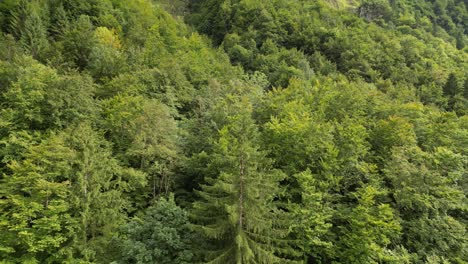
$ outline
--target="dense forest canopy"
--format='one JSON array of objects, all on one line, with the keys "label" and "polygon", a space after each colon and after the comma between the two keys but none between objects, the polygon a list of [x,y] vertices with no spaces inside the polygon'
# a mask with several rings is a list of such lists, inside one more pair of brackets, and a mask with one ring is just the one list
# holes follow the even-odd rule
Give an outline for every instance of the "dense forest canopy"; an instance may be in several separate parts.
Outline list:
[{"label": "dense forest canopy", "polygon": [[5,0],[0,1],[0,208],[0,263],[160,263],[164,264],[217,263],[229,264],[312,263],[334,264],[341,263],[468,263],[468,8],[464,0]]}]

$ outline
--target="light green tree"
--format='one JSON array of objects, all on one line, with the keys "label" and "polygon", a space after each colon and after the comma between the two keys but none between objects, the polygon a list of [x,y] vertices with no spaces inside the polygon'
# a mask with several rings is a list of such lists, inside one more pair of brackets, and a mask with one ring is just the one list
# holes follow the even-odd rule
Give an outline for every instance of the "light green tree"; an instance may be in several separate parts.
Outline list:
[{"label": "light green tree", "polygon": [[398,238],[401,231],[401,226],[396,218],[392,209],[389,204],[377,203],[377,196],[382,195],[382,191],[372,186],[366,186],[357,190],[353,195],[357,200],[357,204],[354,208],[344,207],[338,212],[348,223],[340,227],[339,238],[337,242],[337,246],[336,253],[339,260],[344,263],[409,263],[408,254],[400,256],[387,247],[391,244],[393,240]]},{"label": "light green tree", "polygon": [[72,166],[76,153],[65,146],[64,137],[53,136],[36,146],[30,145],[22,161],[11,161],[8,165],[11,175],[5,176],[0,185],[0,209],[2,213],[0,217],[0,258],[4,260],[11,260],[15,262],[30,261],[42,262],[67,259],[62,254],[66,245],[72,238],[76,232],[78,220],[72,217],[69,199],[71,193],[70,186],[73,173]]}]

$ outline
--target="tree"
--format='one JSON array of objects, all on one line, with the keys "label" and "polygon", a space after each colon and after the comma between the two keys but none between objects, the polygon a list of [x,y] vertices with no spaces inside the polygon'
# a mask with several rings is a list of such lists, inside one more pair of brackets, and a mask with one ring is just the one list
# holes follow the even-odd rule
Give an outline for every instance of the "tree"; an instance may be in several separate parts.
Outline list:
[{"label": "tree", "polygon": [[463,95],[466,100],[468,100],[468,78],[466,78],[464,82],[464,84],[463,89],[464,87]]},{"label": "tree", "polygon": [[38,14],[36,9],[31,7],[29,11],[30,13],[24,22],[24,28],[21,35],[20,42],[29,52],[34,59],[43,58],[45,54],[44,53],[47,49],[49,44],[47,38],[47,28],[43,24],[43,22],[41,18]]},{"label": "tree", "polygon": [[359,16],[363,17],[367,20],[369,21],[373,21],[377,19],[383,19],[388,20],[390,17],[392,10],[392,9],[388,1],[382,0],[366,0],[358,7]]},{"label": "tree", "polygon": [[380,120],[376,123],[371,135],[370,141],[376,154],[375,157],[375,161],[380,165],[382,162],[386,161],[391,153],[392,148],[400,146],[415,144],[416,140],[416,136],[412,124],[405,118],[397,116],[391,116],[386,120]]},{"label": "tree", "polygon": [[71,22],[69,27],[65,31],[62,38],[61,43],[63,46],[63,54],[67,61],[71,62],[80,69],[85,69],[89,62],[90,58],[90,54],[92,50],[96,43],[96,39],[94,33],[93,26],[90,17],[86,15],[80,15],[75,21]]},{"label": "tree", "polygon": [[144,184],[144,176],[132,170],[119,166],[117,160],[112,157],[107,144],[88,124],[80,124],[54,135],[35,146],[29,147],[22,161],[13,160],[8,164],[12,174],[5,178],[0,191],[1,200],[0,207],[2,211],[0,230],[6,235],[1,241],[2,258],[9,259],[35,260],[41,262],[80,259],[88,261],[102,260],[105,256],[106,247],[119,226],[124,223],[125,217],[123,210],[129,206],[124,193],[133,190],[136,186]]},{"label": "tree", "polygon": [[438,147],[432,152],[425,152],[417,147],[400,147],[393,149],[391,156],[386,162],[384,172],[387,179],[391,185],[392,195],[395,202],[394,206],[399,212],[401,218],[402,234],[402,244],[411,253],[417,253],[420,260],[427,258],[434,254],[448,259],[455,262],[459,259],[466,259],[467,249],[466,229],[464,225],[464,220],[458,212],[466,210],[466,199],[463,189],[463,180],[466,163],[462,155],[455,153],[444,147]]},{"label": "tree", "polygon": [[136,190],[132,198],[137,207],[146,207],[150,201],[155,199],[162,194],[166,194],[172,189],[174,180],[172,170],[177,160],[178,148],[176,143],[177,127],[168,107],[157,100],[152,100],[146,99],[140,96],[124,96],[118,95],[103,101],[104,109],[103,113],[104,117],[103,123],[108,133],[108,137],[114,142],[114,149],[115,155],[119,157],[121,161],[129,166],[139,170],[146,174],[148,184],[142,189]]},{"label": "tree", "polygon": [[458,79],[457,77],[454,73],[450,73],[443,88],[444,94],[444,95],[452,97],[456,95],[458,92]]},{"label": "tree", "polygon": [[18,70],[18,74],[13,82],[6,87],[6,91],[1,95],[2,99],[3,109],[0,110],[0,114],[10,123],[9,128],[12,130],[42,130],[62,128],[85,119],[92,120],[97,109],[96,104],[92,97],[94,92],[94,86],[92,80],[88,77],[77,74],[59,75],[56,70],[39,63],[29,57],[19,57],[15,64]]},{"label": "tree", "polygon": [[219,138],[216,143],[211,158],[210,168],[218,172],[216,177],[206,179],[207,184],[201,185],[201,190],[197,192],[201,199],[193,204],[193,218],[196,223],[195,229],[206,237],[210,246],[206,260],[210,263],[287,263],[299,255],[291,249],[286,238],[288,234],[286,219],[287,213],[281,210],[274,203],[280,192],[279,181],[285,177],[280,171],[271,169],[264,152],[260,151],[258,145],[258,131],[252,119],[252,105],[246,96],[239,97],[231,96],[227,103],[227,122],[219,132]]},{"label": "tree", "polygon": [[372,186],[364,186],[352,194],[358,201],[357,205],[353,208],[349,208],[349,204],[344,206],[348,207],[343,209],[338,213],[345,214],[342,216],[349,224],[339,227],[343,231],[339,233],[338,248],[336,253],[341,262],[346,263],[383,263],[393,263],[409,263],[409,260],[404,260],[404,256],[396,257],[387,246],[391,243],[393,239],[398,238],[401,228],[389,204],[378,204],[376,200],[376,196],[381,195],[383,192]]},{"label": "tree", "polygon": [[304,172],[295,175],[299,186],[297,190],[300,200],[298,203],[293,203],[290,207],[292,210],[296,224],[292,226],[293,231],[299,239],[301,250],[307,254],[311,261],[320,261],[324,252],[330,249],[333,245],[326,237],[329,233],[332,226],[331,222],[331,218],[334,211],[330,205],[329,200],[329,194],[326,192],[330,185],[320,180],[317,175],[313,175],[309,169]]},{"label": "tree", "polygon": [[0,217],[0,246],[0,258],[4,260],[49,262],[67,259],[64,253],[67,249],[67,245],[72,239],[75,234],[77,222],[72,216],[69,203],[71,178],[73,174],[72,167],[73,160],[77,157],[73,151],[65,146],[64,137],[53,136],[36,146],[30,145],[22,161],[10,161],[8,166],[12,173],[1,181],[0,196],[0,209],[2,213]]},{"label": "tree", "polygon": [[76,256],[88,261],[94,261],[106,258],[105,252],[110,239],[116,232],[118,227],[125,223],[124,209],[131,209],[124,193],[132,191],[137,187],[145,185],[144,175],[134,170],[120,166],[118,162],[112,155],[109,144],[89,124],[83,123],[68,130],[65,134],[67,145],[77,153],[73,164],[74,172],[70,180],[72,193],[69,199],[72,216],[79,219],[75,240],[75,252]]},{"label": "tree", "polygon": [[22,47],[35,59],[44,59],[45,53],[48,50],[49,44],[47,37],[47,21],[44,21],[42,17],[46,11],[44,7],[45,5],[36,1],[19,1],[16,7],[9,12],[11,12],[10,23],[11,31],[18,40]]},{"label": "tree", "polygon": [[117,75],[125,65],[125,58],[121,51],[122,46],[116,32],[105,27],[97,27],[94,33],[97,42],[92,48],[89,55],[89,62],[88,67],[93,77],[100,81],[104,81]]},{"label": "tree", "polygon": [[171,263],[186,264],[193,263],[193,254],[191,249],[195,240],[189,224],[187,212],[175,204],[173,195],[170,195],[168,199],[164,198],[158,199],[155,204],[146,209],[141,217],[135,217],[121,229],[121,234],[116,240],[116,263],[136,263],[141,264],[150,263],[173,264]]}]

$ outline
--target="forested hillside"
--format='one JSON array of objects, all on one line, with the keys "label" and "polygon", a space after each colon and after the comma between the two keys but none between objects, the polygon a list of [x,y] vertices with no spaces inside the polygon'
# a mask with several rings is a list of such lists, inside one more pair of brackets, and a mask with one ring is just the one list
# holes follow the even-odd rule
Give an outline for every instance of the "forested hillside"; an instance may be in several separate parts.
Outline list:
[{"label": "forested hillside", "polygon": [[308,263],[336,264],[341,263],[399,263],[468,264],[468,8],[465,0],[55,0],[1,0],[0,5],[0,233],[0,263],[149,263],[172,264],[207,263],[237,264]]}]

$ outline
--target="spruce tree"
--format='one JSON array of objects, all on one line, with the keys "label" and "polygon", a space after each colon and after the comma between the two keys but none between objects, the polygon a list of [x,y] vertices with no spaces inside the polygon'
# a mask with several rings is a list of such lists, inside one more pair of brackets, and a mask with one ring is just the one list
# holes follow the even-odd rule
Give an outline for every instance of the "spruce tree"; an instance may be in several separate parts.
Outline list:
[{"label": "spruce tree", "polygon": [[83,123],[68,130],[65,135],[68,147],[75,151],[76,155],[73,164],[74,173],[70,179],[72,193],[69,198],[72,216],[79,220],[75,240],[74,254],[87,261],[96,261],[105,256],[106,247],[119,226],[124,224],[125,218],[124,209],[129,206],[123,194],[127,191],[133,190],[134,184],[139,185],[144,184],[139,182],[143,177],[137,173],[120,166],[117,160],[113,158],[108,144],[89,124]]},{"label": "spruce tree", "polygon": [[37,59],[43,56],[45,51],[48,49],[49,43],[47,37],[47,21],[43,21],[43,16],[47,17],[48,16],[44,13],[47,12],[46,7],[36,1],[28,1],[20,0],[15,9],[11,10],[11,16],[9,20],[10,30],[13,35],[18,39],[21,45],[33,58]]},{"label": "spruce tree", "polygon": [[207,256],[208,263],[282,263],[295,262],[289,257],[297,255],[289,246],[286,239],[288,232],[285,220],[286,214],[275,205],[275,200],[280,192],[279,181],[285,177],[281,171],[271,169],[270,162],[259,148],[257,140],[258,132],[252,117],[252,105],[246,97],[235,98],[227,104],[228,111],[226,125],[221,129],[211,157],[210,169],[217,171],[217,177],[206,179],[207,184],[202,186],[198,193],[201,199],[193,204],[193,218],[196,223],[195,228],[211,242],[212,247]]},{"label": "spruce tree", "polygon": [[49,44],[47,38],[47,28],[42,24],[44,24],[41,18],[36,10],[32,6],[30,9],[30,13],[24,22],[24,29],[20,38],[20,42],[26,50],[30,53],[33,58],[37,59],[41,57],[47,48]]},{"label": "spruce tree", "polygon": [[447,110],[453,110],[454,104],[455,104],[454,97],[457,95],[458,91],[458,82],[457,78],[454,73],[451,73],[448,78],[444,86],[443,87],[443,94],[448,97],[448,105]]},{"label": "spruce tree", "polygon": [[464,89],[463,94],[464,98],[468,100],[468,78],[466,79],[465,79],[464,83],[464,87],[463,87]]}]

